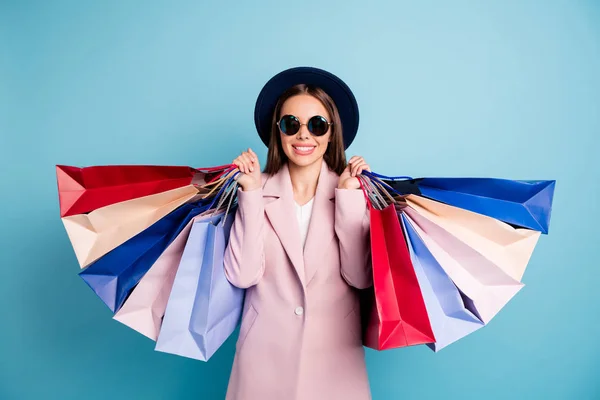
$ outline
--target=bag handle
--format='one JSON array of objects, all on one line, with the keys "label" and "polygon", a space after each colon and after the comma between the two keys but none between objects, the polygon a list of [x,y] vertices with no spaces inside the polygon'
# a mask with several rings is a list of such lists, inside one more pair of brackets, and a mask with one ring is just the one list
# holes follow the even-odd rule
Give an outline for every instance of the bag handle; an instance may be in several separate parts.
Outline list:
[{"label": "bag handle", "polygon": [[367,176],[358,175],[357,178],[364,196],[370,209],[378,209],[377,207],[382,209],[386,206],[385,201],[383,197],[376,189],[373,184]]},{"label": "bag handle", "polygon": [[[232,181],[235,185],[236,184],[238,183],[234,180],[240,172],[239,171],[234,173],[230,173],[230,174],[225,181],[225,183],[221,185],[220,189],[214,197],[210,205],[209,204],[209,209],[213,207],[215,203],[223,194],[223,192],[227,190],[227,194],[228,193],[230,192],[228,191],[232,185]],[[211,192],[212,193],[216,188],[215,186]],[[209,197],[210,193],[206,196]]]},{"label": "bag handle", "polygon": [[362,176],[357,176],[361,190],[365,198],[368,208],[371,209],[372,207],[372,205],[368,195],[367,194],[365,187],[365,185],[363,182]]},{"label": "bag handle", "polygon": [[362,173],[372,177],[394,181],[403,180],[412,180],[413,178],[409,176],[403,176],[391,177],[380,174],[373,172],[364,170]]},{"label": "bag handle", "polygon": [[227,200],[229,198],[230,202],[235,197],[234,193],[237,186],[237,183],[235,179],[229,179],[225,185],[224,186],[225,189],[217,204],[216,209],[220,209]]},{"label": "bag handle", "polygon": [[[215,176],[210,178],[206,183],[207,185],[220,180],[222,176],[227,174],[237,168],[238,167],[232,164],[228,166],[228,168],[222,171],[215,174]],[[211,173],[207,173],[208,176]]]},{"label": "bag handle", "polygon": [[377,180],[374,180],[370,178],[366,178],[365,181],[367,185],[370,190],[372,202],[376,204],[379,209],[383,209],[388,206],[388,204],[382,192],[385,192],[388,197],[390,197],[386,190],[377,184]]},{"label": "bag handle", "polygon": [[233,164],[226,164],[224,165],[211,167],[201,168],[195,168],[194,170],[198,172],[202,172],[204,173],[221,171],[231,169],[238,168]]},{"label": "bag handle", "polygon": [[220,198],[218,203],[215,209],[215,213],[219,212],[228,198],[227,206],[224,212],[224,216],[221,220],[221,226],[225,226],[226,219],[229,217],[230,212],[229,212],[236,197],[236,192],[238,185],[236,177],[242,172],[238,171],[232,175],[224,186],[225,190],[225,194]]},{"label": "bag handle", "polygon": [[[380,179],[388,179],[388,177],[378,178],[378,176],[383,176],[381,175],[372,173],[372,172],[367,171],[363,171],[362,173],[367,175],[368,176],[374,181],[378,184],[382,186],[386,189],[399,196],[402,196],[403,194],[399,192],[395,189]],[[410,180],[413,178],[409,177],[395,177],[398,178],[408,178],[404,180]],[[397,179],[399,180],[403,180],[404,179]],[[390,179],[388,180],[392,180],[394,179]]]}]

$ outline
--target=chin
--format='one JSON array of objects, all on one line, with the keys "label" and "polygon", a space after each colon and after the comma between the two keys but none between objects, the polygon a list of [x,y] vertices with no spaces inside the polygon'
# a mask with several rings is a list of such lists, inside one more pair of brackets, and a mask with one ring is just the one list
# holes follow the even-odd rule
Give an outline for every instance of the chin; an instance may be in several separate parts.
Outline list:
[{"label": "chin", "polygon": [[298,160],[297,158],[290,158],[289,161],[298,166],[303,167],[309,166],[320,160],[319,158],[315,159],[308,160],[306,159],[302,159]]}]

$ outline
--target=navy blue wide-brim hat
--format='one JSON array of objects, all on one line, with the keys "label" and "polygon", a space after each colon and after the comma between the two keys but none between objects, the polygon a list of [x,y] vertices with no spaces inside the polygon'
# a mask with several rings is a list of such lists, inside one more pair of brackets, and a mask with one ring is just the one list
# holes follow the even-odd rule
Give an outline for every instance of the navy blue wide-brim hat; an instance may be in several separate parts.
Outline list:
[{"label": "navy blue wide-brim hat", "polygon": [[359,111],[356,99],[349,87],[338,77],[327,71],[312,67],[296,67],[281,72],[270,79],[265,85],[258,96],[255,107],[255,122],[256,128],[263,142],[268,146],[270,138],[273,113],[279,97],[289,88],[298,84],[305,84],[321,88],[332,98],[338,109],[343,128],[343,137],[345,150],[349,147],[356,135],[359,123]]}]

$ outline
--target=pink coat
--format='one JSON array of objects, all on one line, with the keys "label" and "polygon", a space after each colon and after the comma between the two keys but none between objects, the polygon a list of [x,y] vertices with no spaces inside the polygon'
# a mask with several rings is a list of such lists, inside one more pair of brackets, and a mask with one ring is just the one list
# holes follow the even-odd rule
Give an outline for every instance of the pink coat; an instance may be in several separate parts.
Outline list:
[{"label": "pink coat", "polygon": [[287,165],[273,176],[263,175],[263,188],[248,192],[240,191],[238,197],[239,206],[224,261],[227,279],[235,286],[247,289],[239,337],[227,394],[227,400],[363,400],[371,398],[361,338],[360,313],[356,288],[365,288],[372,284],[369,247],[369,219],[366,204],[361,190],[337,190],[338,177],[323,161],[304,251],[301,247],[301,236],[295,213],[292,185]]}]

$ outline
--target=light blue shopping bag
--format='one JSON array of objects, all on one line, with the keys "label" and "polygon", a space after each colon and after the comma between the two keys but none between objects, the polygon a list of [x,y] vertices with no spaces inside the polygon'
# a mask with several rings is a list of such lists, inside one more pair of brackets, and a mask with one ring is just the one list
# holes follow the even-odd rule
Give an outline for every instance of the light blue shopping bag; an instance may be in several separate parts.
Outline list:
[{"label": "light blue shopping bag", "polygon": [[436,352],[480,328],[485,326],[466,306],[458,289],[428,249],[411,224],[409,217],[402,213],[401,217],[413,266],[417,276],[435,338],[436,342],[427,345]]},{"label": "light blue shopping bag", "polygon": [[223,257],[229,239],[229,235],[234,216],[234,211],[225,217],[223,213],[207,220],[196,221],[191,229],[173,285],[155,349],[159,351],[205,361],[209,359],[236,329],[242,312],[245,291],[230,284],[225,275],[223,264]]}]

